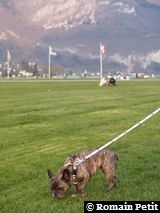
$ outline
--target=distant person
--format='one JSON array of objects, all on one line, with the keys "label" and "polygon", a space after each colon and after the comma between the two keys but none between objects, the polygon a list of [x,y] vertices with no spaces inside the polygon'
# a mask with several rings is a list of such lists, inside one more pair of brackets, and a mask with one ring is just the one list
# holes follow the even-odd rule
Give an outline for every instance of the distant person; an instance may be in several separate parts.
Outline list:
[{"label": "distant person", "polygon": [[116,85],[116,81],[115,78],[111,77],[109,80],[109,86],[115,86]]}]

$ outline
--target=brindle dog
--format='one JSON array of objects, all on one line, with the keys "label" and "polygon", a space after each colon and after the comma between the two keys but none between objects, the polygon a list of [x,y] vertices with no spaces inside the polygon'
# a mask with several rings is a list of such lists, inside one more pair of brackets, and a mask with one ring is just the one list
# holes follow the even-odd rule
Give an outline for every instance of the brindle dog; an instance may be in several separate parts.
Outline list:
[{"label": "brindle dog", "polygon": [[77,166],[77,169],[75,179],[73,175],[73,165],[75,161],[80,159],[96,150],[97,149],[91,149],[91,150],[74,155],[73,155],[66,159],[64,166],[63,166],[58,174],[53,174],[51,170],[48,170],[48,174],[50,178],[51,182],[51,186],[52,196],[58,198],[63,198],[65,193],[69,187],[70,186],[74,187],[75,194],[85,195],[84,194],[84,188],[86,184],[89,180],[92,175],[99,169],[101,169],[105,176],[108,181],[109,185],[107,191],[111,191],[114,186],[116,186],[117,180],[115,175],[117,164],[118,158],[116,154],[108,149],[106,149],[102,150],[90,158],[85,161],[81,164]]}]

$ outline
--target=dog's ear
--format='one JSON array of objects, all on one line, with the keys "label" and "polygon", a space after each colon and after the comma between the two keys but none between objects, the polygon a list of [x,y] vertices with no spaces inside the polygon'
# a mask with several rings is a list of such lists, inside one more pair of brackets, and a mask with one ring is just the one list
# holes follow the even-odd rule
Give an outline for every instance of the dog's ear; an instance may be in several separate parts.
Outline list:
[{"label": "dog's ear", "polygon": [[68,182],[70,178],[70,173],[68,169],[64,169],[62,172],[62,179],[66,182]]},{"label": "dog's ear", "polygon": [[54,175],[53,173],[49,168],[48,170],[48,175],[51,179]]}]

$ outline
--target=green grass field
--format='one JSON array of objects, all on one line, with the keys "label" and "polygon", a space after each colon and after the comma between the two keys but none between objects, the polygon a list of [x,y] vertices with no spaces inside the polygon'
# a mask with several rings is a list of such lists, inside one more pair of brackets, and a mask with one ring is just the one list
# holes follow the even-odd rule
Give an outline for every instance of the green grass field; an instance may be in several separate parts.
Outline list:
[{"label": "green grass field", "polygon": [[100,88],[97,81],[74,81],[22,83],[0,83],[0,212],[5,213],[14,212],[19,213],[28,212],[26,213],[74,212],[83,212],[83,201],[86,200],[154,200],[160,200],[160,113],[154,116],[141,126],[136,129],[113,144],[109,148],[118,154],[119,159],[118,164],[117,175],[119,182],[118,187],[114,189],[111,193],[105,193],[106,185],[104,175],[100,172],[96,173],[91,179],[85,189],[86,193],[86,197],[80,197],[70,198],[73,192],[70,188],[64,199],[58,200],[51,197],[47,173],[47,169],[51,168],[54,172],[58,172],[64,161],[69,155],[77,152],[86,150],[93,147],[98,147],[106,143],[145,117],[153,111],[160,107],[160,80],[137,80],[133,81],[119,81],[117,86]]}]

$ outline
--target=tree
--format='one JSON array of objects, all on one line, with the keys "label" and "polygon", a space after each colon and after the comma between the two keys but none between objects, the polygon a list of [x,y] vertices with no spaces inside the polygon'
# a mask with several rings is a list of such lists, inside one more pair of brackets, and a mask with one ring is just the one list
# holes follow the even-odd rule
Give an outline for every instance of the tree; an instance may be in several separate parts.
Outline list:
[{"label": "tree", "polygon": [[36,62],[32,68],[32,71],[30,71],[34,74],[32,75],[37,77],[38,75],[38,66]]},{"label": "tree", "polygon": [[29,65],[28,61],[22,61],[21,64],[21,70],[27,70],[25,71],[29,72]]}]

